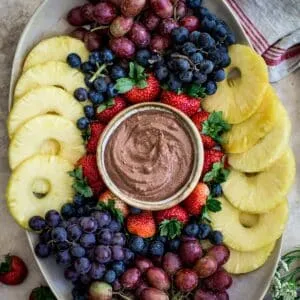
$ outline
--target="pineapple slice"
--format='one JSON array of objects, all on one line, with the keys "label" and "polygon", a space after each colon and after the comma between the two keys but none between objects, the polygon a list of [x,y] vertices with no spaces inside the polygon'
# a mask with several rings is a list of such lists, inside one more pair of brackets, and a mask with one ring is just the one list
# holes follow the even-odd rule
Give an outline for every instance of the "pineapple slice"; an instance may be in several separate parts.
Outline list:
[{"label": "pineapple slice", "polygon": [[278,108],[278,116],[275,124],[273,128],[265,137],[261,139],[251,148],[247,152],[236,154],[228,154],[228,162],[233,168],[242,172],[252,173],[259,172],[267,168],[272,165],[275,161],[281,157],[286,150],[288,145],[289,139],[291,132],[291,123],[288,116],[287,112],[281,103],[279,103]]},{"label": "pineapple slice", "polygon": [[[64,203],[72,201],[73,193],[72,185],[73,181],[71,177],[66,173],[73,169],[73,165],[69,162],[58,156],[37,155],[30,158],[23,163],[12,173],[8,183],[6,194],[6,199],[8,208],[11,214],[18,224],[28,230],[28,220],[33,216],[37,215],[44,216],[47,211],[51,209],[59,210]],[[35,181],[44,182],[45,189],[43,195],[35,195],[34,190]]]},{"label": "pineapple slice", "polygon": [[73,122],[62,117],[54,115],[43,115],[32,119],[26,123],[16,132],[9,146],[9,162],[11,169],[15,169],[22,162],[32,156],[38,154],[58,155],[67,160],[71,163],[75,164],[78,160],[85,152],[83,140],[81,136],[81,132],[76,127]]},{"label": "pineapple slice", "polygon": [[83,106],[75,99],[68,93],[61,89],[53,86],[47,86],[43,87],[40,87],[31,91],[17,101],[14,105],[9,115],[7,124],[8,128],[9,137],[12,138],[13,134],[23,125],[28,121],[33,118],[40,115],[50,113],[54,113],[63,117],[75,123],[80,118],[84,115]]},{"label": "pineapple slice", "polygon": [[84,75],[79,71],[70,67],[68,64],[61,62],[51,61],[46,63],[37,65],[29,69],[21,75],[17,83],[15,90],[15,100],[23,96],[30,91],[41,86],[56,86],[62,88],[68,92],[73,95],[76,88],[82,87],[86,87],[84,80]]},{"label": "pineapple slice", "polygon": [[274,242],[262,248],[255,251],[245,252],[241,252],[230,248],[230,258],[224,266],[226,271],[232,274],[242,274],[251,272],[261,267],[265,263],[275,247],[275,243]]},{"label": "pineapple slice", "polygon": [[[244,45],[234,45],[229,48],[229,53],[231,60],[230,66],[226,69],[227,79],[220,83],[216,94],[206,98],[203,102],[203,108],[209,112],[218,111],[222,111],[225,120],[232,124],[237,124],[244,121],[254,114],[262,102],[264,94],[267,88],[269,81],[267,67],[262,57],[255,52],[252,48]],[[231,76],[234,72],[239,74],[234,78]]]},{"label": "pineapple slice", "polygon": [[222,204],[222,210],[217,213],[210,213],[213,229],[222,231],[224,238],[224,243],[235,250],[246,252],[249,251],[254,251],[264,247],[277,240],[283,233],[288,217],[288,207],[287,200],[284,201],[278,206],[266,214],[262,214],[258,215],[256,223],[249,227],[249,224],[242,224],[240,216],[242,212],[234,207],[224,198],[219,198]]},{"label": "pineapple slice", "polygon": [[227,153],[241,153],[245,152],[255,145],[258,141],[266,135],[274,127],[277,117],[278,104],[279,100],[273,88],[272,88],[270,84],[263,98],[262,103],[256,112],[250,118],[239,124],[233,125],[230,131],[224,134],[223,138],[225,142],[223,146]]},{"label": "pineapple slice", "polygon": [[291,149],[288,149],[284,154],[267,169],[259,173],[248,175],[232,169],[226,182],[222,184],[224,194],[233,206],[243,211],[256,214],[266,213],[281,203],[284,199],[292,185],[296,174],[296,169],[294,156]]},{"label": "pineapple slice", "polygon": [[84,43],[77,39],[67,36],[57,36],[59,37],[54,37],[43,40],[33,48],[26,58],[23,69],[25,71],[34,66],[40,64],[50,61],[57,61],[66,62],[67,56],[71,53],[75,53],[79,55],[83,61],[88,60],[89,52],[86,48]]}]

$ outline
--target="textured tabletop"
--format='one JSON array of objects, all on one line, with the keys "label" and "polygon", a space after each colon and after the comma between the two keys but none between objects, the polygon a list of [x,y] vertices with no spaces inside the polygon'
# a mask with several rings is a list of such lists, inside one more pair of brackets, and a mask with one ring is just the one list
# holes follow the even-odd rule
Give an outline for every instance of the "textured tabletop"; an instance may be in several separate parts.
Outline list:
[{"label": "textured tabletop", "polygon": [[[0,255],[10,252],[20,255],[26,262],[29,268],[29,275],[26,281],[21,285],[17,287],[7,287],[0,284],[0,299],[11,300],[16,300],[27,299],[32,288],[43,284],[44,280],[34,260],[28,244],[26,238],[24,231],[18,227],[8,213],[5,203],[5,190],[9,173],[7,159],[7,148],[8,140],[5,128],[8,108],[7,105],[11,67],[14,53],[18,40],[23,29],[28,20],[42,0],[0,0],[0,196]],[[291,117],[293,126],[292,137],[292,145],[297,161],[297,170],[300,170],[300,70],[284,79],[275,86],[281,98]],[[283,251],[300,244],[300,176],[298,172],[295,185],[289,197],[290,201],[290,219],[284,237],[284,244]]]}]

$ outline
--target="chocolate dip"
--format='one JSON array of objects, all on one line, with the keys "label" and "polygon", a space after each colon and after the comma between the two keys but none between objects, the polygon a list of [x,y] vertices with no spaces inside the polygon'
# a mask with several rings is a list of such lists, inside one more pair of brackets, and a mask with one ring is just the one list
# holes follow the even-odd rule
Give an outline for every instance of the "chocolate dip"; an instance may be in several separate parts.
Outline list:
[{"label": "chocolate dip", "polygon": [[110,138],[105,149],[104,156],[104,163],[109,177],[122,192],[133,198],[145,201],[159,201],[167,198],[173,195],[183,187],[190,177],[193,166],[194,156],[194,151],[191,137],[182,124],[174,114],[166,112],[154,110],[149,110],[144,112],[139,112],[123,121],[115,131]]}]

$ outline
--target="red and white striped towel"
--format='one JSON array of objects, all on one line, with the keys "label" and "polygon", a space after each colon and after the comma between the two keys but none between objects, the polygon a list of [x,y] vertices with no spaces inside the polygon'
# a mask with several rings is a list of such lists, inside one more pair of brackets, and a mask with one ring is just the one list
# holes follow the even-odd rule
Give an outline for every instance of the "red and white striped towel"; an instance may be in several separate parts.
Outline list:
[{"label": "red and white striped towel", "polygon": [[269,68],[270,81],[275,82],[279,80],[295,70],[300,66],[300,0],[224,0],[232,9],[238,18],[256,51],[263,56]]}]

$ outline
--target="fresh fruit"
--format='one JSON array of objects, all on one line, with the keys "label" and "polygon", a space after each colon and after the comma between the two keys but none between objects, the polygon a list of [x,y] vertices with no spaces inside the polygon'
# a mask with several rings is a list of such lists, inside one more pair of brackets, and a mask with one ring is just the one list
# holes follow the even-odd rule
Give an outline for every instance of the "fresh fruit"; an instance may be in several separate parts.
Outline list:
[{"label": "fresh fruit", "polygon": [[188,197],[188,198],[184,200],[182,204],[188,213],[192,215],[199,215],[201,212],[203,207],[206,203],[207,198],[210,192],[208,186],[204,183],[199,183],[193,191]]},{"label": "fresh fruit", "polygon": [[188,219],[188,215],[185,209],[178,205],[176,205],[171,208],[159,211],[158,210],[155,214],[155,218],[158,225],[159,224],[165,220],[172,220],[174,219],[184,224],[187,223]]},{"label": "fresh fruit", "polygon": [[157,267],[152,267],[148,269],[146,273],[146,277],[149,284],[153,287],[163,291],[167,291],[170,287],[170,281],[167,274],[164,270]]},{"label": "fresh fruit", "polygon": [[111,23],[115,18],[117,14],[116,8],[112,3],[106,2],[101,2],[94,6],[94,12],[93,17],[96,22],[101,25],[107,25]]},{"label": "fresh fruit", "polygon": [[133,18],[130,17],[118,16],[113,21],[110,26],[110,33],[116,38],[124,36],[127,32],[129,32],[132,27],[134,20],[133,22]]},{"label": "fresh fruit", "polygon": [[151,299],[160,300],[169,300],[169,299],[168,295],[164,292],[155,288],[144,288],[140,295],[140,299],[143,300],[153,300]]},{"label": "fresh fruit", "polygon": [[230,257],[228,261],[224,266],[226,271],[232,274],[239,274],[248,273],[253,271],[261,267],[267,260],[274,248],[275,244],[274,242],[266,246],[257,250],[248,252],[241,252],[236,250],[230,249]]},{"label": "fresh fruit", "polygon": [[25,160],[36,154],[58,155],[74,164],[85,152],[82,138],[80,132],[72,122],[59,116],[51,115],[41,115],[29,121],[16,132],[9,146],[9,162],[11,169],[14,169]]},{"label": "fresh fruit", "polygon": [[154,35],[151,40],[150,44],[150,48],[152,52],[161,53],[163,53],[170,45],[170,39],[167,37],[159,35]]},{"label": "fresh fruit", "polygon": [[[264,94],[268,86],[268,76],[267,67],[262,57],[259,55],[250,47],[242,45],[234,45],[229,48],[229,55],[231,59],[231,65],[226,70],[227,76],[227,80],[219,84],[218,91],[216,94],[209,97],[203,101],[203,105],[204,109],[210,112],[217,111],[222,111],[224,119],[231,124],[235,124],[243,122],[256,112],[263,100]],[[239,74],[232,74],[233,70]]]},{"label": "fresh fruit", "polygon": [[216,245],[208,249],[207,254],[207,256],[213,257],[216,261],[218,265],[219,266],[220,266],[224,264],[229,260],[231,253],[231,252],[226,246],[222,245]]},{"label": "fresh fruit", "polygon": [[224,238],[222,232],[217,230],[213,230],[210,234],[209,236],[209,240],[211,244],[216,245],[222,245]]},{"label": "fresh fruit", "polygon": [[207,255],[203,257],[198,260],[193,268],[197,273],[199,278],[206,278],[210,276],[214,273],[215,273],[218,267],[217,261],[212,257]]},{"label": "fresh fruit", "polygon": [[77,39],[67,36],[58,36],[50,38],[43,40],[34,47],[30,52],[26,58],[23,67],[23,71],[27,71],[30,68],[40,64],[43,64],[50,61],[56,61],[65,62],[68,55],[73,52],[80,56],[82,61],[87,61],[89,53],[85,46],[83,42]]},{"label": "fresh fruit", "polygon": [[128,216],[126,225],[129,233],[134,234],[143,238],[149,238],[154,236],[156,232],[156,227],[154,219],[151,212],[147,211],[145,211],[138,215],[130,215]]},{"label": "fresh fruit", "polygon": [[23,260],[19,257],[14,255],[12,256],[8,254],[8,255],[5,256],[5,261],[0,263],[0,282],[7,285],[17,285],[23,282],[26,278],[28,274],[28,270],[26,265]]},{"label": "fresh fruit", "polygon": [[224,270],[219,270],[212,275],[204,280],[204,285],[209,289],[216,292],[220,292],[225,290],[229,288],[231,286],[232,282],[232,277]]},{"label": "fresh fruit", "polygon": [[173,11],[173,6],[170,0],[150,0],[150,4],[152,8],[155,13],[156,14],[163,19],[172,17]]},{"label": "fresh fruit", "polygon": [[134,17],[136,16],[142,11],[146,4],[146,0],[122,0],[121,5],[121,11],[124,16],[129,17]]},{"label": "fresh fruit", "polygon": [[192,32],[198,30],[200,27],[200,22],[198,18],[194,16],[186,16],[180,20],[180,25],[188,29],[189,32]]},{"label": "fresh fruit", "polygon": [[30,292],[29,300],[38,300],[42,299],[51,300],[56,300],[56,298],[49,287],[44,286],[40,286],[32,290],[31,294]]},{"label": "fresh fruit", "polygon": [[204,162],[203,169],[202,173],[205,174],[210,171],[215,163],[218,163],[222,161],[225,155],[222,151],[217,150],[213,149],[211,149],[204,152]]},{"label": "fresh fruit", "polygon": [[223,146],[227,153],[242,153],[247,151],[257,143],[261,139],[272,130],[277,120],[278,104],[279,100],[273,88],[269,86],[264,94],[262,102],[258,109],[250,118],[239,124],[233,125],[230,131],[224,134],[223,138],[225,142],[224,142]]},{"label": "fresh fruit", "polygon": [[179,256],[176,254],[171,252],[167,252],[163,257],[162,266],[165,272],[169,275],[173,275],[182,267],[182,263]]},{"label": "fresh fruit", "polygon": [[184,292],[190,292],[196,288],[198,284],[198,277],[196,272],[190,269],[180,269],[175,275],[175,284],[179,291]]},{"label": "fresh fruit", "polygon": [[102,46],[102,37],[98,34],[95,32],[87,32],[84,36],[84,42],[86,46],[89,51],[94,51],[98,49]]},{"label": "fresh fruit", "polygon": [[252,227],[244,227],[240,220],[240,216],[241,212],[232,206],[228,201],[223,198],[219,198],[222,204],[222,210],[216,214],[210,214],[213,228],[222,232],[224,236],[224,243],[231,248],[240,251],[255,251],[273,242],[280,237],[284,229],[288,216],[288,207],[286,199],[281,204],[269,212],[264,214],[258,215],[257,221]]},{"label": "fresh fruit", "polygon": [[136,50],[135,45],[132,41],[125,37],[121,37],[119,38],[115,38],[110,40],[110,47],[112,50],[119,58],[130,59],[134,56]]},{"label": "fresh fruit", "polygon": [[101,135],[105,128],[105,125],[102,124],[98,122],[92,122],[90,126],[90,136],[86,145],[86,149],[88,153],[92,154],[96,154],[99,140],[100,140]]},{"label": "fresh fruit", "polygon": [[151,36],[145,26],[139,23],[134,23],[128,35],[131,41],[133,41],[135,45],[139,48],[144,48],[148,46],[150,44]]},{"label": "fresh fruit", "polygon": [[57,86],[62,88],[71,94],[73,94],[76,89],[80,87],[85,87],[84,78],[82,73],[75,69],[70,68],[66,63],[54,61],[50,61],[43,64],[40,64],[33,67],[24,72],[19,79],[16,85],[14,98],[16,99],[20,98],[32,90],[41,86]]},{"label": "fresh fruit", "polygon": [[140,270],[142,274],[146,272],[149,268],[153,267],[153,264],[151,260],[145,257],[137,257],[134,262],[136,267]]},{"label": "fresh fruit", "polygon": [[123,287],[128,290],[132,290],[136,289],[138,285],[141,278],[141,273],[138,268],[130,268],[122,275],[120,281]]},{"label": "fresh fruit", "polygon": [[196,240],[194,241],[187,241],[182,243],[179,248],[179,255],[182,261],[185,265],[194,265],[197,260],[202,257],[203,253],[200,243]]},{"label": "fresh fruit", "polygon": [[278,117],[276,122],[273,128],[265,137],[260,140],[251,148],[246,152],[238,154],[228,154],[228,162],[233,168],[242,172],[253,173],[259,172],[271,166],[275,161],[281,157],[286,150],[288,145],[289,138],[291,133],[291,122],[285,109],[282,104],[279,104],[278,110]]},{"label": "fresh fruit", "polygon": [[154,241],[153,241],[149,244],[148,253],[152,256],[161,257],[164,253],[164,243],[162,241],[156,240]]},{"label": "fresh fruit", "polygon": [[70,25],[75,26],[81,26],[86,25],[89,23],[85,18],[82,13],[82,8],[81,6],[77,6],[70,10],[67,16],[67,20]]},{"label": "fresh fruit", "polygon": [[113,291],[112,286],[109,284],[104,282],[96,281],[95,281],[90,285],[89,290],[89,299],[92,300],[108,300],[112,299]]},{"label": "fresh fruit", "polygon": [[237,208],[245,212],[256,214],[266,213],[274,208],[282,202],[290,189],[294,181],[296,170],[294,156],[291,149],[288,149],[284,154],[269,167],[263,171],[250,176],[246,173],[242,173],[233,169],[230,173],[226,182],[222,184],[224,194],[230,203]]},{"label": "fresh fruit", "polygon": [[173,29],[179,27],[179,25],[177,21],[172,18],[167,18],[169,19],[163,19],[160,24],[159,27],[159,33],[164,36],[170,36],[171,33]]},{"label": "fresh fruit", "polygon": [[122,97],[121,97],[118,96],[113,99],[109,100],[98,107],[96,116],[99,121],[104,123],[106,124],[120,112],[125,109],[127,105],[125,101]]},{"label": "fresh fruit", "polygon": [[212,292],[208,290],[200,289],[198,289],[195,293],[194,298],[192,299],[197,300],[218,300],[215,294]]},{"label": "fresh fruit", "polygon": [[160,18],[151,10],[147,10],[145,14],[143,19],[142,20],[142,21],[146,28],[150,31],[152,31],[156,29],[160,23]]},{"label": "fresh fruit", "polygon": [[164,90],[166,91],[163,91],[160,98],[162,103],[170,105],[180,110],[189,116],[193,115],[199,110],[200,106],[200,99],[191,97],[185,94],[177,94],[173,92]]}]

